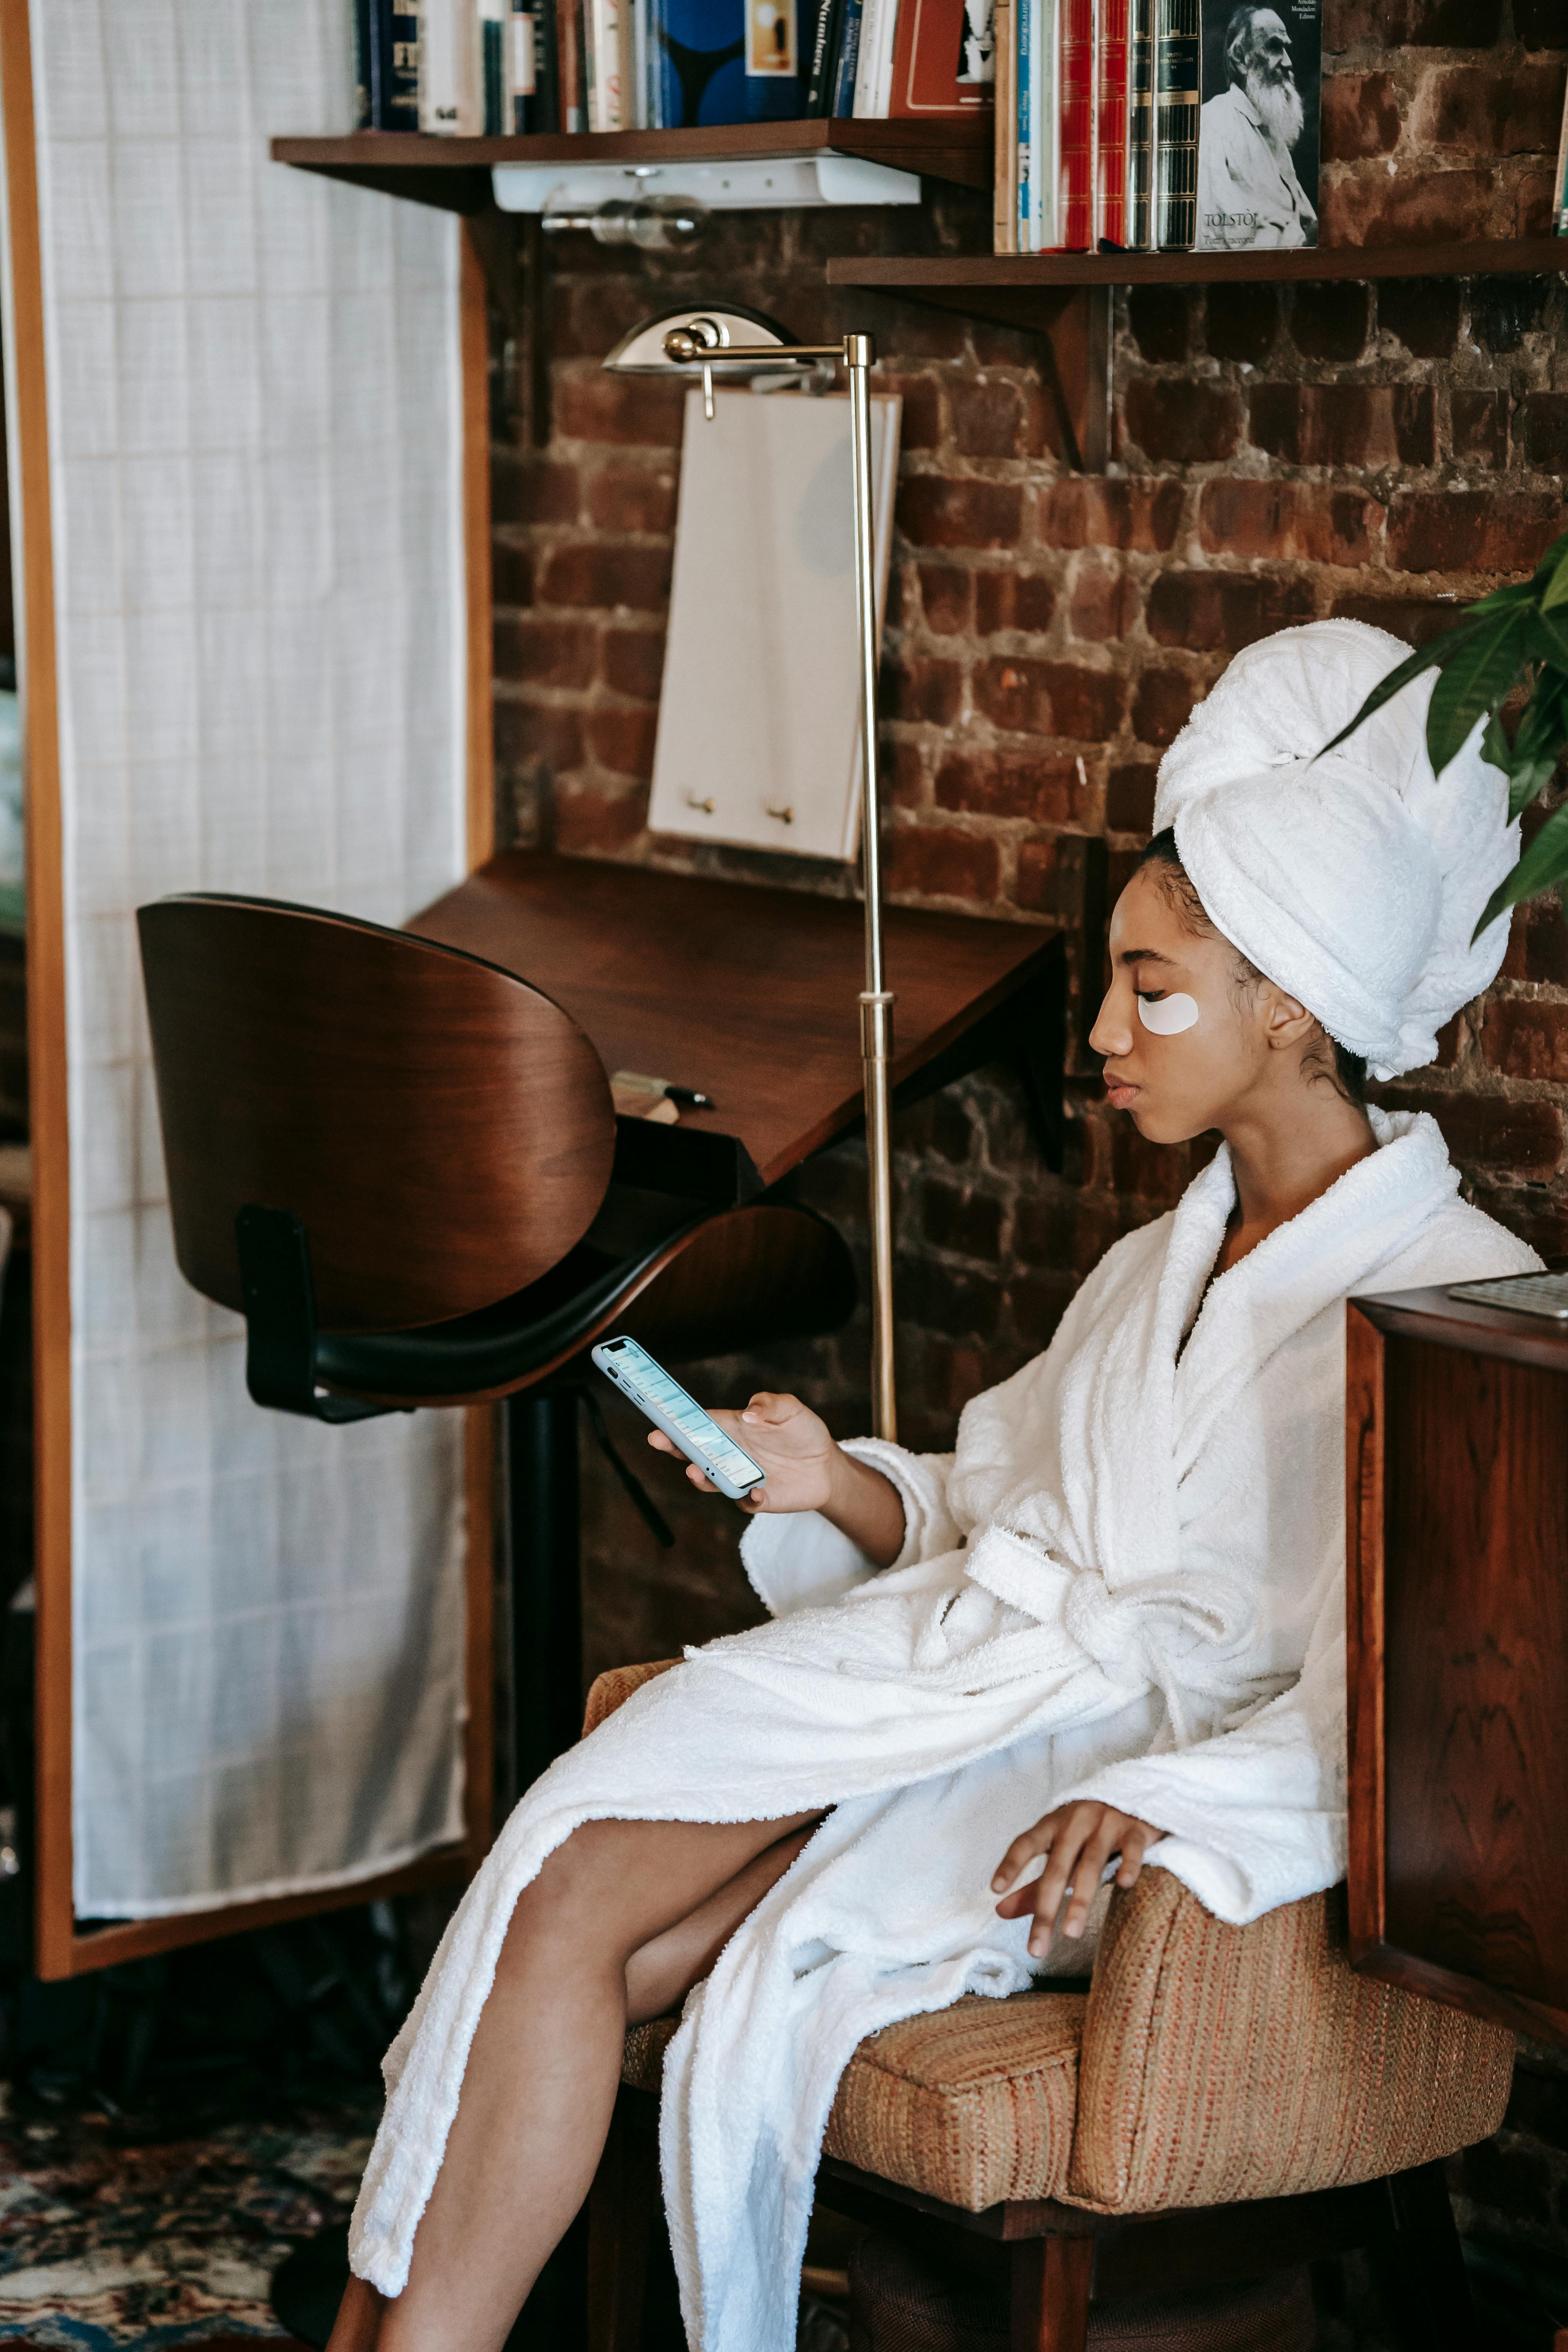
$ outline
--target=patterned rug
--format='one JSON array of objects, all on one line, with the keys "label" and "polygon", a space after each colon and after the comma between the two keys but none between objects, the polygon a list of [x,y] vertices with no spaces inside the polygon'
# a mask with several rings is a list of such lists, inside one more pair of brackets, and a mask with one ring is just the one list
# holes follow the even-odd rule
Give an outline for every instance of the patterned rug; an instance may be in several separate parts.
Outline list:
[{"label": "patterned rug", "polygon": [[270,2273],[293,2247],[349,2210],[379,2109],[379,2095],[368,2090],[279,2116],[219,2126],[197,2137],[137,2139],[107,2113],[21,2112],[15,2095],[0,2093],[0,2341],[16,2352],[117,2352],[118,2347],[200,2347],[217,2352],[269,2338],[278,2352],[289,2347],[267,2303]]}]

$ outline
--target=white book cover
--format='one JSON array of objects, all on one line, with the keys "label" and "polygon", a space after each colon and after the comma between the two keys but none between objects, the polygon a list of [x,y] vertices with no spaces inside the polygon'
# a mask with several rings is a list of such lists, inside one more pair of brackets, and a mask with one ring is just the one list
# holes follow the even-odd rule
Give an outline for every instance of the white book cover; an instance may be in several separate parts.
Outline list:
[{"label": "white book cover", "polygon": [[616,131],[627,127],[624,75],[622,0],[587,0],[592,20],[590,34],[593,70],[590,103],[590,130],[602,132]]},{"label": "white book cover", "polygon": [[876,61],[876,70],[871,113],[872,119],[884,120],[889,118],[892,83],[893,59],[900,0],[885,0],[879,25]]},{"label": "white book cover", "polygon": [[853,105],[854,118],[865,120],[874,118],[876,110],[874,103],[876,64],[882,18],[894,4],[894,0],[864,0]]},{"label": "white book cover", "polygon": [[479,136],[484,130],[481,16],[477,0],[421,0],[418,79],[419,129],[424,133],[448,136]]},{"label": "white book cover", "polygon": [[[697,389],[688,394],[668,630],[648,823],[658,833],[848,861],[857,854],[860,800],[859,651],[854,572],[854,512],[849,401],[845,396],[719,392],[710,423]],[[871,399],[874,540],[879,631],[886,599],[901,406],[896,396]]]},{"label": "white book cover", "polygon": [[1031,85],[1031,251],[1049,250],[1058,243],[1058,197],[1060,171],[1059,69],[1060,8],[1058,0],[1034,0],[1033,76]]}]

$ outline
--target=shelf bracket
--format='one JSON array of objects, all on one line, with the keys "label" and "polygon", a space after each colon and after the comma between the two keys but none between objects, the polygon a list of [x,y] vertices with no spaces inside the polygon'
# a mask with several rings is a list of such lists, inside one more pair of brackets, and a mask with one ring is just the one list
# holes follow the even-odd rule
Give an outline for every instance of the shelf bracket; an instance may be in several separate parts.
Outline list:
[{"label": "shelf bracket", "polygon": [[[1112,289],[1107,285],[942,283],[939,280],[884,280],[841,263],[830,265],[829,282],[837,289],[851,288],[998,324],[1036,338],[1042,386],[1055,415],[1064,457],[1074,472],[1103,473],[1113,452]],[[886,339],[896,349],[896,334]]]}]

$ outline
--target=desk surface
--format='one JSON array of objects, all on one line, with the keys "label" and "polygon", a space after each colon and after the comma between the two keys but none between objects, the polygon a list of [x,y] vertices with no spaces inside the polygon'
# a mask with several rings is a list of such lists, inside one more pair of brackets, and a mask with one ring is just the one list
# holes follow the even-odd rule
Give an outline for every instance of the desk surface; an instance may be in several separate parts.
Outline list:
[{"label": "desk surface", "polygon": [[[611,864],[514,852],[502,854],[409,922],[411,931],[487,958],[540,986],[579,1022],[609,1069],[636,1068],[712,1095],[714,1111],[681,1111],[680,1127],[737,1139],[768,1185],[859,1117],[862,1097],[857,997],[863,982],[863,930],[860,903]],[[1055,933],[1015,923],[889,908],[884,920],[889,984],[896,991],[894,1083],[909,1077],[1040,971],[1058,946]]]}]

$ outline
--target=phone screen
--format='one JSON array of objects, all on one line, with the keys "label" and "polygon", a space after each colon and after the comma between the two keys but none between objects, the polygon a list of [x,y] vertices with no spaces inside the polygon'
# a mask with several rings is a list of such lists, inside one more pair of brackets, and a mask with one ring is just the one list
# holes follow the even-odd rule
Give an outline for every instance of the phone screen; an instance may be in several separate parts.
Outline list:
[{"label": "phone screen", "polygon": [[742,1490],[762,1481],[762,1469],[637,1341],[628,1339],[613,1343],[603,1350],[606,1370],[612,1367],[632,1399],[671,1424],[671,1431],[697,1449],[704,1464],[710,1464],[730,1483]]}]

